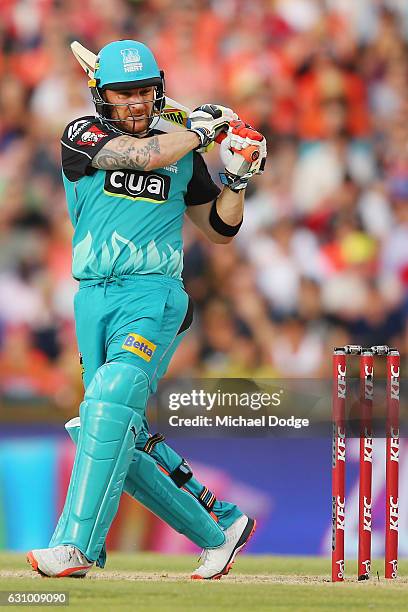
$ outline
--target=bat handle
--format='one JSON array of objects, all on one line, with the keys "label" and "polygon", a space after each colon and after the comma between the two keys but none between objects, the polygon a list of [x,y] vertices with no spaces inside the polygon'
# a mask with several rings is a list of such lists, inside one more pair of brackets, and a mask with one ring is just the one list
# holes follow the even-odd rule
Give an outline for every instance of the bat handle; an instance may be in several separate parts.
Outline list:
[{"label": "bat handle", "polygon": [[259,148],[253,145],[246,147],[245,149],[239,150],[232,148],[231,149],[232,151],[237,153],[241,155],[248,163],[251,163],[255,161],[259,158],[260,152],[259,153]]},{"label": "bat handle", "polygon": [[219,145],[227,136],[227,132],[223,131],[219,133],[215,139],[215,143],[216,141]]}]

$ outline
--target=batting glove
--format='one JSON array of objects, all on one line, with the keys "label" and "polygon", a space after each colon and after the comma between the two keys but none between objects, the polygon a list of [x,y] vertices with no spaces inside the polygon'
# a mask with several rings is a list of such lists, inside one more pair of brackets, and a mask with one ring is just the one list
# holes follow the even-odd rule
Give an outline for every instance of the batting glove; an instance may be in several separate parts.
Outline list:
[{"label": "batting glove", "polygon": [[200,139],[200,144],[196,149],[201,152],[218,137],[221,132],[227,132],[230,121],[237,119],[237,115],[229,108],[220,105],[210,104],[205,104],[195,109],[190,115],[187,122],[187,128],[197,134]]},{"label": "batting glove", "polygon": [[267,155],[266,140],[262,134],[240,120],[233,120],[230,123],[227,135],[221,143],[220,150],[221,159],[225,167],[225,174],[220,174],[221,182],[234,191],[239,191],[246,188],[249,179],[256,174],[262,174],[264,170]]}]

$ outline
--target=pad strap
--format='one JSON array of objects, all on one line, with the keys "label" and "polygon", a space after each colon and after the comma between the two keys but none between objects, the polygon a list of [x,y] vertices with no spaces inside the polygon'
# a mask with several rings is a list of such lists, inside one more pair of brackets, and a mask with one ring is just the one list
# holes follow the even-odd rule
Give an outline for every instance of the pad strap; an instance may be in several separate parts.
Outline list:
[{"label": "pad strap", "polygon": [[209,512],[211,512],[213,508],[216,501],[216,497],[215,496],[207,487],[203,487],[203,488],[198,498],[198,500],[203,507]]},{"label": "pad strap", "polygon": [[165,440],[165,436],[164,435],[160,433],[156,433],[150,437],[149,438],[146,443],[142,450],[148,454],[151,454],[156,444]]},{"label": "pad strap", "polygon": [[190,467],[187,462],[183,459],[180,465],[174,470],[169,474],[170,477],[176,485],[176,486],[180,488],[184,486],[192,477],[193,473]]}]

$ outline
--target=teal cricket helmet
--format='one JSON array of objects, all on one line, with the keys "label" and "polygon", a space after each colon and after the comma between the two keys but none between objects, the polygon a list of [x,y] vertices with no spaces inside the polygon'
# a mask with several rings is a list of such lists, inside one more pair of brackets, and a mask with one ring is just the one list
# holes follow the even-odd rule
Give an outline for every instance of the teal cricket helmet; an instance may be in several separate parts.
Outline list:
[{"label": "teal cricket helmet", "polygon": [[160,85],[162,81],[162,75],[157,64],[155,57],[149,48],[141,42],[129,40],[122,40],[114,42],[108,44],[102,48],[98,55],[96,67],[94,75],[98,87],[102,90],[109,88],[115,90],[137,87],[141,87],[153,85]]},{"label": "teal cricket helmet", "polygon": [[152,51],[144,44],[138,41],[128,40],[120,40],[108,44],[101,49],[97,58],[94,74],[94,78],[90,83],[91,90],[97,113],[102,119],[113,125],[118,121],[112,118],[112,109],[115,105],[107,103],[104,98],[103,93],[105,89],[120,90],[154,86],[153,110],[148,127],[152,127],[152,120],[159,117],[165,105],[165,90],[164,73],[159,68]]}]

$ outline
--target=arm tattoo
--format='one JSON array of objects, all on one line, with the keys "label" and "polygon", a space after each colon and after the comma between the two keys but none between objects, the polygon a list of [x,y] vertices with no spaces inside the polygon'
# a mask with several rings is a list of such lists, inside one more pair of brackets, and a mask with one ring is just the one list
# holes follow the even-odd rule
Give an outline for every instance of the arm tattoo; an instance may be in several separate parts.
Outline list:
[{"label": "arm tattoo", "polygon": [[130,136],[123,135],[113,139],[106,144],[95,156],[92,161],[92,166],[98,169],[107,170],[126,169],[145,170],[151,161],[152,154],[160,154],[160,144],[157,136],[149,137],[143,145],[142,141]]}]

